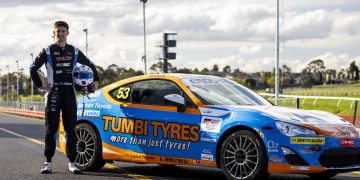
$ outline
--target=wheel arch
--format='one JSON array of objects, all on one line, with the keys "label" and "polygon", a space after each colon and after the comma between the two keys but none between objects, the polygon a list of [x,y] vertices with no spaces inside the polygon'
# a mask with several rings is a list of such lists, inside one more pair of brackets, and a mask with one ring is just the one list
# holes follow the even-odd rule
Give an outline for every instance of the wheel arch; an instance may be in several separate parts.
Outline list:
[{"label": "wheel arch", "polygon": [[[267,149],[263,138],[262,138],[256,130],[248,126],[244,125],[236,125],[226,130],[221,136],[218,141],[216,148],[216,163],[218,168],[220,168],[220,152],[221,146],[223,142],[226,138],[229,135],[234,132],[238,130],[248,130],[252,132],[260,139],[261,139],[260,143],[262,144],[266,151],[266,149]],[[266,158],[266,162],[268,162],[268,156],[267,151],[265,152]]]},{"label": "wheel arch", "polygon": [[92,127],[95,131],[95,132],[100,139],[99,139],[101,143],[100,144],[101,148],[100,149],[102,155],[102,149],[103,151],[102,144],[102,138],[98,129],[95,125],[95,124],[88,120],[84,119],[81,119],[77,121],[76,124],[76,125],[81,124],[87,124]]}]

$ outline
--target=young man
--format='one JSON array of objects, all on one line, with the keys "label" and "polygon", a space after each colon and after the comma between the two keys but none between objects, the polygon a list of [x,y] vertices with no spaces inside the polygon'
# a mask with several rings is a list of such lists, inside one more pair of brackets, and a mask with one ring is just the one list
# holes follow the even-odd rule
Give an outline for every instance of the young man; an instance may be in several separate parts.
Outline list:
[{"label": "young man", "polygon": [[[41,169],[41,173],[52,173],[52,163],[51,161],[56,149],[56,135],[59,125],[59,121],[60,111],[62,111],[62,118],[65,131],[67,135],[66,148],[66,153],[69,160],[69,171],[76,174],[82,172],[75,166],[76,154],[76,140],[75,128],[77,115],[76,114],[77,110],[76,97],[75,91],[73,85],[73,72],[77,63],[83,64],[88,66],[93,70],[94,76],[94,82],[92,87],[92,91],[96,91],[98,84],[98,75],[94,64],[80,51],[71,45],[67,44],[67,37],[69,34],[69,27],[67,23],[63,21],[58,21],[54,23],[54,28],[53,32],[55,39],[55,44],[51,44],[47,49],[45,47],[30,67],[30,75],[35,85],[41,89],[47,91],[48,95],[46,101],[45,117],[46,117],[45,123],[46,127],[45,144],[44,154],[46,158],[45,167]],[[46,64],[48,84],[44,86],[37,71],[44,64]]]}]

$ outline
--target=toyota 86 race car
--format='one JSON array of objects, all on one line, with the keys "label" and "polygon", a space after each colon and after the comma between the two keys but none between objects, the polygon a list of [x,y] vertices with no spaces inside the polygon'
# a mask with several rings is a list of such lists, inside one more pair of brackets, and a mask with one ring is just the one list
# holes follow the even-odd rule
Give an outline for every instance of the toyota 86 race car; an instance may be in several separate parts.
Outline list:
[{"label": "toyota 86 race car", "polygon": [[[151,163],[167,165],[179,165],[202,166],[220,168],[228,179],[264,179],[270,174],[289,173],[306,174],[312,177],[327,178],[334,176],[338,173],[356,170],[360,168],[360,142],[359,135],[353,125],[338,116],[323,111],[303,110],[274,106],[261,96],[229,79],[206,75],[172,74],[163,75],[147,75],[134,77],[122,80],[109,85],[89,95],[78,99],[77,122],[76,130],[77,140],[77,154],[76,161],[81,169],[87,171],[94,171],[103,167],[106,161],[120,161],[140,163]],[[66,134],[61,126],[59,137],[61,149],[65,152]]]}]

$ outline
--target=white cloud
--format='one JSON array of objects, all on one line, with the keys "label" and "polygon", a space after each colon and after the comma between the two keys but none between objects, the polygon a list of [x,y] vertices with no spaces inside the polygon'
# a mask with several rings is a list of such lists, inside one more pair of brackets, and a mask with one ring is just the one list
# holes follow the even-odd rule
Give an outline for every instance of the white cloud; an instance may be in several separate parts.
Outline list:
[{"label": "white cloud", "polygon": [[290,20],[287,20],[285,26],[282,28],[285,28],[285,35],[287,39],[298,39],[321,38],[326,38],[331,30],[331,20],[328,16],[329,14],[327,11],[323,10],[316,10],[308,12],[302,14],[298,14],[292,15],[289,13],[290,17],[287,18]]},{"label": "white cloud", "polygon": [[356,36],[360,34],[360,25],[359,27],[360,21],[360,13],[354,13],[356,14],[346,16],[342,18],[338,18],[334,21],[333,25],[333,29],[334,33],[345,34],[352,36]]},{"label": "white cloud", "polygon": [[349,68],[351,62],[355,61],[357,66],[359,66],[360,62],[360,56],[358,57],[350,57],[349,55],[345,54],[334,54],[330,52],[312,58],[312,60],[317,59],[322,59],[324,62],[325,67],[328,69],[337,69],[335,70],[345,69]]},{"label": "white cloud", "polygon": [[[177,32],[178,47],[172,50],[178,53],[178,60],[171,63],[180,67],[202,68],[206,67],[211,68],[213,64],[218,64],[221,70],[224,65],[231,65],[233,69],[239,68],[244,71],[252,72],[262,70],[271,70],[274,64],[275,2],[260,0],[226,0],[222,1],[210,0],[205,2],[189,0],[176,1],[150,0],[146,5],[146,14],[148,58],[148,66],[157,62],[154,58],[154,53],[161,51],[155,47],[155,41],[162,38],[161,33],[168,30]],[[62,1],[62,3],[42,0],[2,0],[0,7],[0,21],[2,25],[0,29],[0,68],[4,70],[7,64],[14,68],[16,59],[24,61],[23,66],[28,66],[26,62],[30,59],[29,53],[38,54],[42,48],[51,43],[52,22],[61,19],[68,21],[70,25],[69,43],[74,45],[85,51],[85,35],[82,28],[89,28],[89,56],[95,63],[105,67],[113,63],[121,67],[130,67],[143,70],[141,58],[143,52],[142,5],[139,1],[127,0],[105,0],[101,1],[93,0]],[[354,58],[359,66],[360,28],[360,18],[358,0],[334,1],[320,0],[316,1],[305,0],[301,1],[284,1],[284,31],[280,31],[281,38],[285,38],[285,54],[281,54],[281,62],[291,67],[293,71],[301,71],[309,60],[319,57],[324,58],[326,66],[337,68],[349,64]]]},{"label": "white cloud", "polygon": [[262,45],[254,45],[252,46],[244,46],[239,48],[240,53],[245,54],[252,54],[260,52],[262,48]]}]

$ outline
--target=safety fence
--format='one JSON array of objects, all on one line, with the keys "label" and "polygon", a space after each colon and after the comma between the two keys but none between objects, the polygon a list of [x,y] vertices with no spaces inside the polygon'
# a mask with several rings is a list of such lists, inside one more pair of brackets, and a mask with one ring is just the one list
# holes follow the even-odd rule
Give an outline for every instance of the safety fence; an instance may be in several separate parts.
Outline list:
[{"label": "safety fence", "polygon": [[0,107],[6,107],[11,108],[24,110],[37,111],[41,111],[41,112],[45,111],[45,103],[43,102],[27,102],[9,101],[2,101],[4,102],[0,102]]},{"label": "safety fence", "polygon": [[[352,111],[353,116],[338,114],[340,116],[345,119],[349,122],[354,124],[356,128],[360,128],[360,118],[357,114],[358,110],[358,103],[360,100],[360,98],[335,97],[315,96],[307,96],[285,95],[280,95],[279,104],[281,106],[285,106],[292,107],[300,109],[303,109],[304,104],[310,102],[314,106],[321,100],[335,100],[337,107],[345,105],[344,101],[348,101],[351,103],[347,103],[348,107],[346,107]],[[22,102],[11,101],[7,102],[0,102],[0,112],[19,115],[30,117],[39,118],[44,118],[45,104],[44,102]],[[275,94],[263,93],[259,93],[264,97],[273,102],[275,101]]]},{"label": "safety fence", "polygon": [[39,111],[27,110],[12,108],[8,108],[0,107],[0,112],[3,113],[15,115],[18,115],[27,117],[43,119],[45,118],[45,114],[44,111]]}]

